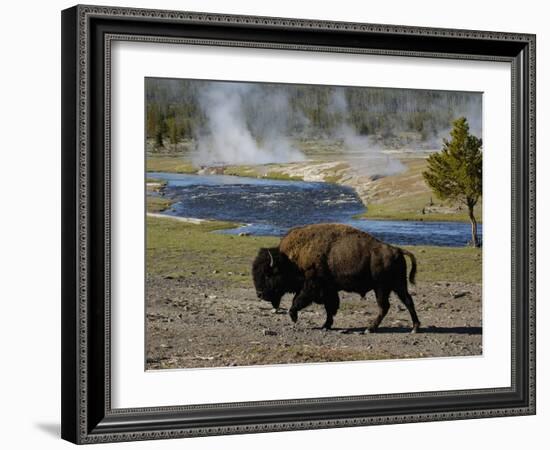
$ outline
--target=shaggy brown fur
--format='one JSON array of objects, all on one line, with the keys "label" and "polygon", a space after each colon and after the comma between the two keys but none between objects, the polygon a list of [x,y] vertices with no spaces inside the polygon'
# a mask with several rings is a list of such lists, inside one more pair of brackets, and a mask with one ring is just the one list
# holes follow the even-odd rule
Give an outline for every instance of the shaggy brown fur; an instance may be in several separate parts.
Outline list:
[{"label": "shaggy brown fur", "polygon": [[292,229],[282,239],[278,248],[261,249],[253,266],[254,280],[259,297],[270,301],[277,307],[284,292],[296,292],[289,314],[293,321],[297,320],[299,310],[314,302],[324,304],[327,314],[327,318],[323,328],[331,328],[334,316],[339,308],[338,291],[356,292],[363,296],[371,290],[375,290],[379,313],[367,330],[375,331],[389,309],[389,294],[394,291],[407,308],[413,322],[413,332],[417,330],[420,324],[407,285],[405,254],[411,258],[412,266],[409,279],[413,284],[416,270],[416,259],[412,253],[379,241],[369,234],[343,224],[317,224]]}]

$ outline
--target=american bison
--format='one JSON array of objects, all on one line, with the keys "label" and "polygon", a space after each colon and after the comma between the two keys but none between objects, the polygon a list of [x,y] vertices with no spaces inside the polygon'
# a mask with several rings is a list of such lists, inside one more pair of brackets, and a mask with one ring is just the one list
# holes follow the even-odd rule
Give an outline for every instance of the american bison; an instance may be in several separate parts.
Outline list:
[{"label": "american bison", "polygon": [[403,249],[384,243],[367,233],[346,225],[338,224],[316,224],[291,229],[281,240],[278,247],[260,249],[252,268],[253,280],[258,298],[271,302],[274,308],[278,308],[283,295],[287,293],[295,293],[289,313],[293,322],[297,321],[299,311],[313,303],[324,304],[326,312],[326,320],[322,328],[331,329],[333,322],[333,316],[337,313],[340,301],[338,291],[356,292],[363,297],[371,290],[375,291],[379,314],[367,328],[366,332],[374,332],[389,310],[389,298],[391,291],[395,292],[410,313],[413,325],[412,332],[416,332],[420,325],[411,296],[408,291],[405,255],[410,257],[412,265],[409,277],[410,282],[414,284],[416,269],[416,260],[413,254]]}]

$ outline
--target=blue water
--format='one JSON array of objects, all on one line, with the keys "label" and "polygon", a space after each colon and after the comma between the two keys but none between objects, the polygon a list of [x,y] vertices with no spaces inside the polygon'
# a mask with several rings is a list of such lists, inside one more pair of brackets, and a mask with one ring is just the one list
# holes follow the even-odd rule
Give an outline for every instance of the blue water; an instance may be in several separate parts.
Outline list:
[{"label": "blue water", "polygon": [[[284,181],[217,175],[195,175],[160,173],[148,173],[149,177],[166,180],[165,197],[174,201],[171,209],[164,213],[168,215],[230,221],[242,223],[244,227],[221,231],[227,234],[235,234],[246,232],[252,235],[271,236],[282,236],[293,226],[324,222],[335,222],[348,224],[365,231],[384,241],[398,245],[464,246],[469,242],[471,230],[469,223],[451,222],[401,221],[356,219],[352,217],[366,210],[353,188],[335,184],[316,182]],[[478,231],[482,234],[482,226],[478,226]]]}]

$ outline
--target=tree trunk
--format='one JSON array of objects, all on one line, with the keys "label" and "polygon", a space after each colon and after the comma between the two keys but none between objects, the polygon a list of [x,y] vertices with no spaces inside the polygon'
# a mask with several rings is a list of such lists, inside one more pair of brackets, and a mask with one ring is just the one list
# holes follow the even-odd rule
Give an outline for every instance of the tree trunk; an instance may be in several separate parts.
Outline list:
[{"label": "tree trunk", "polygon": [[471,241],[473,246],[476,247],[480,247],[477,232],[477,222],[474,215],[474,210],[473,212],[474,206],[472,205],[468,205],[468,211],[471,224],[472,239]]}]

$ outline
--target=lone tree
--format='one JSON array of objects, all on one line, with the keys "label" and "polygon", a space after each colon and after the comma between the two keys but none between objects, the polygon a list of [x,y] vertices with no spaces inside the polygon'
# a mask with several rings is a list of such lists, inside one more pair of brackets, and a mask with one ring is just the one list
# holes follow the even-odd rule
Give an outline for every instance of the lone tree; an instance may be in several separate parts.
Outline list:
[{"label": "lone tree", "polygon": [[469,133],[469,126],[465,117],[461,117],[453,122],[450,141],[444,139],[442,150],[429,156],[427,170],[423,172],[423,177],[438,198],[456,203],[463,204],[468,208],[468,212],[472,227],[472,245],[476,247],[480,245],[477,233],[477,223],[474,213],[474,208],[482,194],[482,140]]}]

